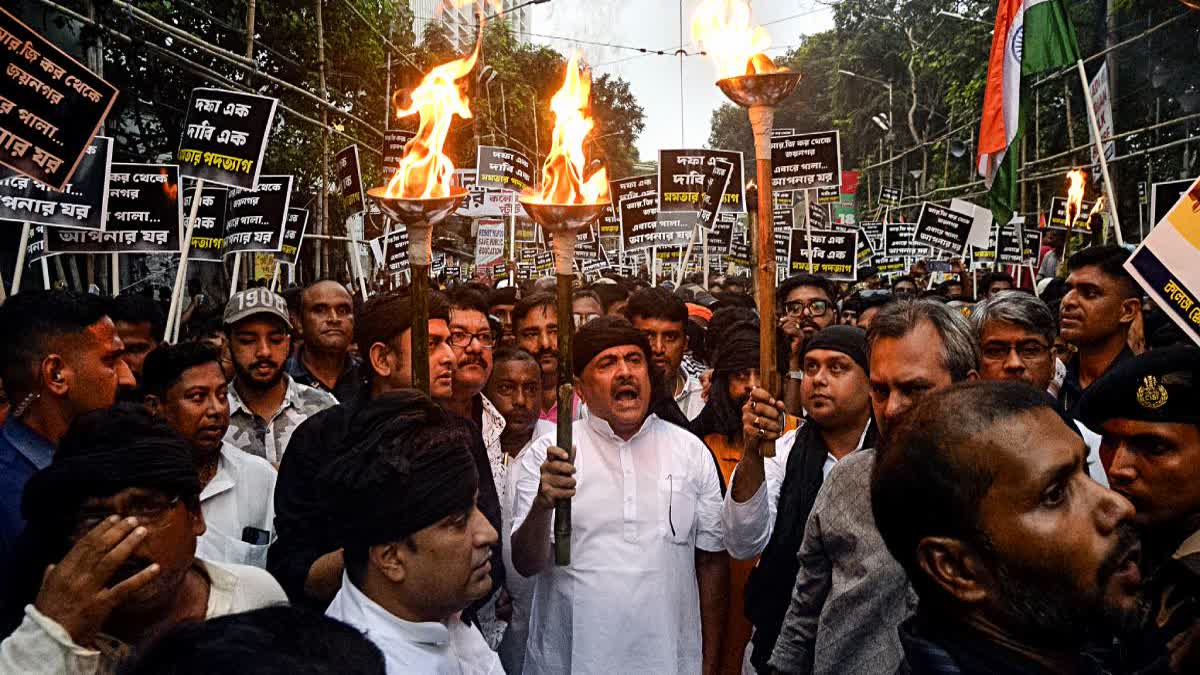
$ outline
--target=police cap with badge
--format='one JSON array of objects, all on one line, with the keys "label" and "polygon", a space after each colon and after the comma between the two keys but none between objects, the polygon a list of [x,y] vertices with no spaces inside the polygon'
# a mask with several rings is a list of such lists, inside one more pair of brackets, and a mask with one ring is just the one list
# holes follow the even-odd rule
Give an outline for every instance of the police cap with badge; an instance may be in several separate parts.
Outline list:
[{"label": "police cap with badge", "polygon": [[1200,426],[1200,347],[1176,345],[1150,351],[1122,363],[1105,374],[1085,390],[1079,405],[1079,419],[1093,429],[1098,429],[1106,420],[1121,419],[1150,422],[1195,424]]}]

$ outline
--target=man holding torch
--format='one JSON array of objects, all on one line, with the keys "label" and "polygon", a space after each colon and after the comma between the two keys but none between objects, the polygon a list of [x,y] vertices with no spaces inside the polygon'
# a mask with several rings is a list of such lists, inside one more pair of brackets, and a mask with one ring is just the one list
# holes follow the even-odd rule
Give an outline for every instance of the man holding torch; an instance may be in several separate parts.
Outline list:
[{"label": "man holding torch", "polygon": [[[572,365],[577,389],[588,409],[583,419],[574,422],[575,462],[547,436],[535,441],[521,456],[516,483],[511,557],[518,572],[535,578],[525,673],[598,673],[621,672],[686,673],[710,672],[716,665],[728,583],[728,561],[722,537],[720,477],[707,449],[697,437],[649,412],[653,401],[664,393],[653,391],[652,356],[646,337],[622,317],[600,317],[583,326],[576,335]],[[572,562],[564,567],[552,565],[551,523],[555,499],[573,498]]]}]

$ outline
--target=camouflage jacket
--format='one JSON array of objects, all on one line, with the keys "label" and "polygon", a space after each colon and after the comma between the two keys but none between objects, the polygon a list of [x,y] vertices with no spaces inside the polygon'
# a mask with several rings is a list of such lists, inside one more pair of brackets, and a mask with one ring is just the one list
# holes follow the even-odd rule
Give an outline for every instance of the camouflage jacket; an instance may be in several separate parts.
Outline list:
[{"label": "camouflage jacket", "polygon": [[228,388],[228,397],[230,409],[230,425],[223,440],[241,450],[266,459],[277,467],[295,429],[310,416],[336,404],[338,400],[330,393],[298,383],[285,373],[284,377],[287,383],[287,390],[280,408],[267,420],[260,418],[245,406],[235,385]]}]

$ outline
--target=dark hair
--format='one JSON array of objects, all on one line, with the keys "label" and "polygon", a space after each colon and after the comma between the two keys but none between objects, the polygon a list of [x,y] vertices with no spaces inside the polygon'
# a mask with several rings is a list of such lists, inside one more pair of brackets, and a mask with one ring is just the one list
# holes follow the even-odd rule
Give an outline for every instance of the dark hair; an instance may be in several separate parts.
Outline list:
[{"label": "dark hair", "polygon": [[508,304],[515,304],[519,298],[518,288],[510,286],[511,287],[493,289],[488,296],[488,303],[489,309],[497,305]]},{"label": "dark hair", "polygon": [[203,622],[187,622],[178,625],[156,640],[142,653],[121,668],[120,675],[214,675],[239,672],[260,675],[386,675],[385,660],[378,647],[357,629],[314,611],[286,605],[276,605],[237,614],[223,616]]},{"label": "dark hair", "polygon": [[[411,295],[406,291],[394,291],[372,297],[364,306],[356,320],[355,331],[355,338],[361,357],[369,361],[370,347],[376,343],[387,343],[411,329],[413,322]],[[449,305],[444,295],[432,290],[429,294],[429,319],[449,320]],[[371,368],[362,369],[370,378]]]},{"label": "dark hair", "polygon": [[292,287],[283,290],[278,294],[284,299],[290,314],[296,315],[300,315],[302,311],[302,296],[307,287]]},{"label": "dark hair", "polygon": [[1015,281],[1012,276],[1004,272],[995,271],[987,273],[983,276],[980,282],[980,286],[984,292],[988,291],[993,283],[1002,282],[1007,282],[1013,288],[1015,288]]},{"label": "dark hair", "polygon": [[220,355],[214,348],[202,342],[184,342],[177,345],[162,344],[147,355],[143,366],[142,383],[142,392],[164,398],[167,390],[177,382],[186,370],[209,363],[220,365]]},{"label": "dark hair", "polygon": [[121,294],[110,300],[109,316],[114,322],[121,321],[134,324],[143,323],[149,323],[152,337],[157,341],[162,341],[165,330],[165,317],[161,307],[158,302],[144,296],[132,294]]},{"label": "dark hair", "polygon": [[757,331],[758,327],[758,320],[757,315],[753,309],[738,307],[722,307],[714,312],[708,326],[706,338],[707,352],[705,356],[708,363],[715,363],[716,357],[716,350],[723,342],[725,333],[739,324],[747,324]]},{"label": "dark hair", "polygon": [[484,294],[468,285],[459,285],[445,295],[451,312],[455,310],[479,312],[485,319],[489,316],[489,308]]},{"label": "dark hair", "polygon": [[588,289],[582,289],[574,292],[572,296],[572,301],[583,299],[591,299],[596,301],[601,307],[603,312],[604,304],[600,296],[595,291]]},{"label": "dark hair", "polygon": [[110,304],[107,300],[94,295],[59,290],[43,291],[24,291],[11,297],[0,308],[0,377],[11,401],[16,405],[37,387],[39,364],[46,355],[64,349],[59,339],[74,336],[109,315]]},{"label": "dark hair", "polygon": [[512,361],[517,361],[528,362],[538,366],[537,358],[524,349],[510,345],[506,345],[496,349],[493,355],[493,363],[494,367],[503,362]]},{"label": "dark hair", "polygon": [[1129,259],[1130,255],[1124,248],[1116,245],[1091,246],[1072,254],[1067,261],[1068,271],[1073,272],[1084,267],[1097,266],[1103,274],[1122,284],[1125,298],[1139,297],[1141,293],[1139,287],[1132,277],[1124,267],[1124,263]]},{"label": "dark hair", "polygon": [[864,292],[860,295],[859,306],[859,313],[878,307],[882,307],[892,302],[897,298],[888,291],[874,291],[869,293]]},{"label": "dark hair", "polygon": [[988,381],[961,383],[923,397],[881,445],[876,454],[871,483],[871,503],[877,529],[893,557],[901,564],[922,601],[937,604],[945,598],[917,563],[918,543],[926,537],[951,537],[987,546],[980,522],[980,505],[995,477],[980,458],[988,449],[979,445],[981,435],[996,424],[1042,408],[1054,410],[1055,403],[1047,394],[1024,383]]},{"label": "dark hair", "polygon": [[631,322],[636,318],[656,319],[677,322],[682,327],[686,326],[688,319],[688,312],[685,302],[673,293],[661,287],[654,287],[640,290],[631,295],[624,310],[624,314]]},{"label": "dark hair", "polygon": [[961,313],[936,300],[924,299],[899,299],[883,307],[872,322],[868,334],[868,343],[871,349],[880,338],[903,338],[913,331],[923,322],[929,322],[942,339],[942,362],[954,382],[965,380],[971,371],[979,369],[980,349],[968,323]]},{"label": "dark hair", "polygon": [[191,340],[197,340],[208,336],[225,334],[224,326],[220,312],[197,310],[184,326],[184,335]]},{"label": "dark hair", "polygon": [[911,275],[905,274],[896,277],[893,279],[891,287],[894,289],[897,285],[903,282],[907,282],[911,283],[916,287],[916,279]]},{"label": "dark hair", "polygon": [[593,293],[598,297],[600,301],[605,313],[609,312],[612,305],[618,302],[624,301],[628,299],[630,294],[629,290],[622,283],[605,283],[603,284],[593,284],[590,288]]},{"label": "dark hair", "polygon": [[512,322],[514,333],[518,326],[535,308],[544,307],[548,307],[552,315],[556,310],[556,298],[554,294],[547,292],[535,292],[520,299],[516,304],[512,312]]},{"label": "dark hair", "polygon": [[714,294],[718,308],[743,308],[753,310],[757,309],[753,298],[749,294],[724,291]]},{"label": "dark hair", "polygon": [[833,282],[824,277],[811,274],[802,273],[787,278],[777,286],[775,297],[778,305],[782,306],[788,294],[793,290],[800,287],[813,287],[822,291],[830,302],[835,302],[839,297]]}]

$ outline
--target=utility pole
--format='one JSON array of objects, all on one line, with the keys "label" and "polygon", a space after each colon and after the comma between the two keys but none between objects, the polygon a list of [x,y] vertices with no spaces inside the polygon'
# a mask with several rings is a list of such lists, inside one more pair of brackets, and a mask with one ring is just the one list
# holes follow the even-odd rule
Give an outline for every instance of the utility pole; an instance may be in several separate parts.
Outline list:
[{"label": "utility pole", "polygon": [[[318,232],[323,235],[328,234],[328,205],[327,201],[328,153],[328,108],[322,107],[321,153],[321,177],[319,182],[320,190],[318,197]],[[322,0],[315,0],[318,38],[318,50],[319,84],[322,100],[328,102],[325,72],[324,28],[323,23]],[[325,276],[324,269],[329,266],[325,258],[328,252],[321,239],[316,239],[317,247],[315,261],[315,279]]]}]

